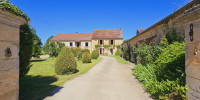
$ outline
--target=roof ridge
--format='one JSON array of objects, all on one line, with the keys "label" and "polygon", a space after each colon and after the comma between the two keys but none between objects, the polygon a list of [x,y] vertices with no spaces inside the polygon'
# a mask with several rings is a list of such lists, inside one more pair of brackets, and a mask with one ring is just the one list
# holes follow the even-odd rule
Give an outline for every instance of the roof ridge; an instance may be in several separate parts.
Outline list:
[{"label": "roof ridge", "polygon": [[[95,29],[98,30],[121,30],[119,29]],[[94,31],[94,30],[93,29],[93,31]]]}]

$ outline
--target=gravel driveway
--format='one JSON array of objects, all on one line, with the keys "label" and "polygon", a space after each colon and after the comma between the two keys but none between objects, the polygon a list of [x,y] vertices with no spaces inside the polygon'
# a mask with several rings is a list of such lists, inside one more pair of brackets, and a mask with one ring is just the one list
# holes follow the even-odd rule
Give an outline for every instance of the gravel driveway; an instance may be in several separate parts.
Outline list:
[{"label": "gravel driveway", "polygon": [[132,74],[131,65],[127,65],[118,63],[116,59],[112,57],[103,56],[101,61],[96,65],[89,71],[87,73],[75,78],[68,81],[61,87],[58,88],[53,91],[52,90],[51,96],[46,97],[45,100],[152,100],[149,96],[143,89],[143,88],[135,78]]}]

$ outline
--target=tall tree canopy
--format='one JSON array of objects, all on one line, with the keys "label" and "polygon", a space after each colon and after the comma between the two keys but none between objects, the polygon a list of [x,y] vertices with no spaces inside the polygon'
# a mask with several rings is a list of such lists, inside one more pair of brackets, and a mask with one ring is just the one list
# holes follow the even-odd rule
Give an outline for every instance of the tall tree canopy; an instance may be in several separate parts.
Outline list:
[{"label": "tall tree canopy", "polygon": [[52,37],[54,36],[50,36],[47,40],[43,47],[43,49],[45,53],[45,54],[49,54],[50,50],[50,39],[54,38]]},{"label": "tall tree canopy", "polygon": [[33,42],[32,55],[34,57],[39,57],[41,53],[41,49],[42,51],[41,47],[42,43],[39,37],[37,36],[36,31],[33,27],[32,29],[33,37]]}]

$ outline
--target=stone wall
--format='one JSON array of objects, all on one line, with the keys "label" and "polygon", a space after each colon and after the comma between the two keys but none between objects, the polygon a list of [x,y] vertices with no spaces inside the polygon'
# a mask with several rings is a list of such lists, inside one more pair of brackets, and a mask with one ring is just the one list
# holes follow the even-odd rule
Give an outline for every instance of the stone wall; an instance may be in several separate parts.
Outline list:
[{"label": "stone wall", "polygon": [[3,11],[1,8],[0,11],[0,90],[0,99],[3,100],[14,100],[18,99],[19,81],[19,40],[19,26],[27,22],[22,18],[10,13],[11,12]]},{"label": "stone wall", "polygon": [[200,5],[199,5],[187,11],[183,17],[184,21],[185,32],[186,42],[186,83],[189,90],[187,92],[187,96],[188,100],[200,100]]},{"label": "stone wall", "polygon": [[[166,33],[171,33],[175,28],[177,35],[182,36],[184,36],[185,32],[184,26],[183,25],[185,21],[184,20],[180,20],[184,15],[185,11],[199,4],[199,0],[193,0],[193,1],[189,3],[172,14],[161,20],[147,29],[141,33],[139,34],[127,41],[122,44],[123,47],[128,46],[126,45],[133,47],[138,43],[141,41],[145,40],[149,40],[148,39],[152,41],[155,45],[159,43],[162,38],[162,37],[166,35]],[[175,20],[179,20],[178,22]]]}]

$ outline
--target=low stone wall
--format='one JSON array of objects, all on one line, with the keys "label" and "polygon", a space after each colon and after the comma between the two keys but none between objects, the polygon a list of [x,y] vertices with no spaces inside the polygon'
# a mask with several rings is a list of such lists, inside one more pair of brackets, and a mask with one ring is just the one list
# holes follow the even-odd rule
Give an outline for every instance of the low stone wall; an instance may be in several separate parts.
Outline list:
[{"label": "low stone wall", "polygon": [[19,80],[19,28],[22,24],[26,23],[25,19],[24,19],[4,10],[0,9],[0,90],[0,99],[3,100],[17,100],[18,98]]}]

